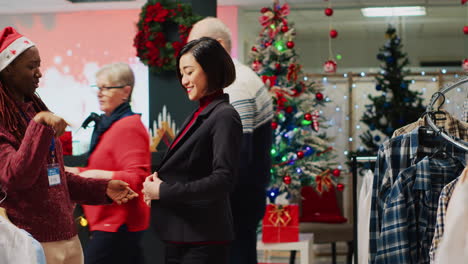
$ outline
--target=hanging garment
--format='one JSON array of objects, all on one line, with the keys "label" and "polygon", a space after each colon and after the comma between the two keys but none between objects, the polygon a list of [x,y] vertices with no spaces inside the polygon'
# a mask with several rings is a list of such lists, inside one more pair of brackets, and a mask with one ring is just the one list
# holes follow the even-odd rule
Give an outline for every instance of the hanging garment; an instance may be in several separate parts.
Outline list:
[{"label": "hanging garment", "polygon": [[370,216],[371,202],[372,186],[374,175],[372,171],[368,170],[363,177],[363,181],[361,187],[359,196],[358,209],[358,252],[358,263],[367,263],[369,258],[368,259],[369,249],[369,226]]},{"label": "hanging garment", "polygon": [[466,264],[468,259],[468,206],[467,208],[468,200],[468,171],[465,170],[456,186],[449,203],[445,220],[445,229],[444,234],[435,255],[435,264]]},{"label": "hanging garment", "polygon": [[444,186],[459,176],[465,166],[465,160],[459,160],[455,158],[448,157],[444,159],[430,158],[427,156],[414,165],[404,170],[399,174],[388,195],[383,213],[381,229],[376,256],[375,263],[430,263],[429,251],[434,233],[437,208],[439,195]]},{"label": "hanging garment", "polygon": [[[369,233],[369,263],[375,263],[379,240],[381,233],[381,228],[383,216],[383,211],[385,207],[385,202],[395,181],[400,173],[407,168],[415,164],[425,157],[433,154],[434,149],[429,148],[420,143],[420,129],[413,129],[410,133],[401,135],[397,137],[386,140],[380,147],[378,153],[372,190],[372,196]],[[452,151],[448,152],[449,156],[456,157],[461,160],[465,160],[468,156],[463,150],[452,147]],[[458,129],[459,136],[463,133]]]},{"label": "hanging garment", "polygon": [[[465,141],[468,141],[468,123],[459,120],[455,118],[449,113],[445,110],[440,110],[445,113],[446,120],[436,120],[435,123],[437,127],[443,127],[446,132],[454,137],[459,138]],[[427,126],[425,117],[420,118],[415,122],[407,125],[394,131],[392,138],[405,134],[409,133],[415,129],[422,126]]]},{"label": "hanging garment", "polygon": [[446,185],[443,189],[439,197],[436,220],[436,224],[433,238],[432,243],[429,254],[431,263],[434,263],[435,255],[438,248],[444,232],[445,224],[444,226],[445,221],[446,213],[449,202],[459,178],[458,178]]},{"label": "hanging garment", "polygon": [[39,242],[33,238],[30,234],[23,230],[18,228],[6,219],[0,216],[0,263],[5,264],[14,264],[18,263],[25,264],[46,264],[44,252]]}]

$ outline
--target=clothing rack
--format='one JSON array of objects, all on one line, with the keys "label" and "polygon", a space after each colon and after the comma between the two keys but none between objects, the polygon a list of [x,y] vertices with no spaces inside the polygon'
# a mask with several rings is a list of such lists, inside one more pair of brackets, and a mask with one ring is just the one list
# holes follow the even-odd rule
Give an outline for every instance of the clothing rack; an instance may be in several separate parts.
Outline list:
[{"label": "clothing rack", "polygon": [[358,221],[357,216],[358,218],[357,201],[357,187],[358,167],[358,163],[372,162],[376,162],[377,158],[376,156],[357,156],[353,155],[351,163],[352,176],[353,204],[353,242],[354,264],[358,264]]},{"label": "clothing rack", "polygon": [[[468,152],[468,143],[458,138],[449,135],[442,129],[436,126],[430,115],[428,115],[426,119],[428,124],[434,131],[437,135],[439,135],[456,146]],[[434,105],[438,99],[442,96],[444,101],[440,104],[438,108],[442,106],[445,101],[445,94],[449,91],[460,86],[461,85],[468,82],[468,78],[465,78],[449,85],[433,95],[429,104],[426,109],[426,113],[434,113]]]}]

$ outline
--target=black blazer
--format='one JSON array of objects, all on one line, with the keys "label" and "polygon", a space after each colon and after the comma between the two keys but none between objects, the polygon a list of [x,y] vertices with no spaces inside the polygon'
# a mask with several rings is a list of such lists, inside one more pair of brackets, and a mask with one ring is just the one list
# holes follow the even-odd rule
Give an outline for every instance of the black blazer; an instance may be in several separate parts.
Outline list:
[{"label": "black blazer", "polygon": [[[174,147],[167,152],[158,170],[159,176],[163,182],[160,187],[160,200],[152,200],[152,225],[162,240],[166,241],[189,242],[216,241],[225,241],[233,239],[232,215],[229,200],[229,194],[233,189],[236,182],[242,136],[242,126],[239,115],[235,109],[229,104],[229,97],[226,93],[212,101],[200,114],[187,132]],[[181,128],[181,132],[192,118],[193,113],[185,121]]]}]

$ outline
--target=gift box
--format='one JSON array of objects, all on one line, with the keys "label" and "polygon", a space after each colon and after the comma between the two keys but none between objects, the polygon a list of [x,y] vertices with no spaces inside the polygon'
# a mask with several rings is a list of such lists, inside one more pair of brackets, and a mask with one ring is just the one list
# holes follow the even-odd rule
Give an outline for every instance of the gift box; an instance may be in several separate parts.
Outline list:
[{"label": "gift box", "polygon": [[72,142],[72,134],[70,131],[66,131],[63,135],[59,137],[60,143],[61,141],[63,151],[63,155],[73,155]]},{"label": "gift box", "polygon": [[299,209],[298,205],[288,205],[268,204],[267,206],[265,215],[262,222],[262,242],[267,243],[299,242]]}]

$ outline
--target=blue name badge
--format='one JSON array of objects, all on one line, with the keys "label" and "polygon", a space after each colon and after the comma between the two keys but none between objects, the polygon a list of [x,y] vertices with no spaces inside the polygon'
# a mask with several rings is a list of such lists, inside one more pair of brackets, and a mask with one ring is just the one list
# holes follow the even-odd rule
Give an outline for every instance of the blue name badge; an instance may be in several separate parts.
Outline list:
[{"label": "blue name badge", "polygon": [[60,169],[59,164],[49,164],[47,167],[47,172],[49,184],[49,186],[53,186],[58,185],[61,183],[60,176]]}]

